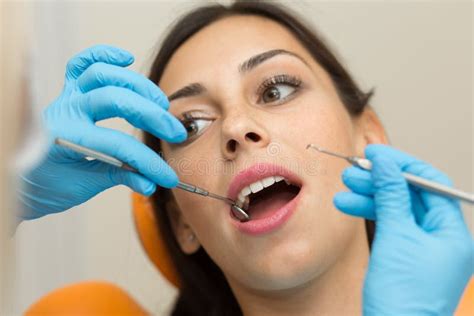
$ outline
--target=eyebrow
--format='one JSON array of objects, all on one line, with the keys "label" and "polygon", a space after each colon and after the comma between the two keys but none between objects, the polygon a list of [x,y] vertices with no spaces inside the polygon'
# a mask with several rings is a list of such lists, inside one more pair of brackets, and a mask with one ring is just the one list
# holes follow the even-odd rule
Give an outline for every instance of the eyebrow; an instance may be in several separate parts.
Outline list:
[{"label": "eyebrow", "polygon": [[309,64],[303,59],[303,58],[296,54],[292,52],[282,49],[273,49],[275,50],[270,50],[256,55],[250,58],[239,66],[239,72],[241,73],[245,73],[250,71],[262,63],[268,60],[269,59],[279,55],[287,55],[298,58],[301,61],[307,65]]},{"label": "eyebrow", "polygon": [[205,87],[202,84],[198,83],[192,83],[178,90],[169,96],[168,99],[170,102],[179,98],[189,97],[198,95],[206,91]]},{"label": "eyebrow", "polygon": [[[276,56],[281,55],[287,55],[298,58],[301,61],[308,66],[310,65],[300,56],[292,52],[282,49],[273,49],[253,56],[239,65],[238,69],[241,74],[247,73],[255,68],[259,65],[268,60]],[[203,85],[199,83],[192,83],[182,88],[171,94],[168,98],[170,102],[177,99],[182,98],[196,96],[201,94],[207,91]]]}]

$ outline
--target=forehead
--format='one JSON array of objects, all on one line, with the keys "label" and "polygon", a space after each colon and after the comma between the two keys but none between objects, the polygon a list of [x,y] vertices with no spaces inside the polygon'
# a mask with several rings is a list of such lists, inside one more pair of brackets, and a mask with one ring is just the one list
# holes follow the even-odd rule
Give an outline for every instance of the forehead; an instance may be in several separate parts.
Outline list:
[{"label": "forehead", "polygon": [[237,72],[240,64],[250,57],[262,52],[274,49],[284,49],[296,53],[310,62],[311,57],[290,31],[275,21],[262,17],[252,15],[248,16],[239,15],[227,17],[215,22],[199,31],[189,39],[174,53],[165,70],[160,85],[165,92],[169,93],[168,89],[171,83],[200,81],[203,74],[220,77],[227,72]]}]

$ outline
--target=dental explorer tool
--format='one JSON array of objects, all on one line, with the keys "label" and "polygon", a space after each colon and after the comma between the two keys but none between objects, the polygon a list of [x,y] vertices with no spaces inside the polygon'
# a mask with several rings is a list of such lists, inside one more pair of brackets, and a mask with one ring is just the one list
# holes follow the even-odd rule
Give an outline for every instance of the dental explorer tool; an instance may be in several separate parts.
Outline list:
[{"label": "dental explorer tool", "polygon": [[[125,163],[113,157],[91,149],[74,143],[60,138],[56,138],[55,141],[56,144],[82,154],[88,157],[93,158],[108,164],[133,172],[138,173],[137,170]],[[177,187],[178,188],[183,190],[189,192],[212,198],[221,200],[231,205],[233,215],[240,221],[247,221],[251,219],[248,213],[232,199],[212,193],[204,189],[191,184],[179,181]]]},{"label": "dental explorer tool", "polygon": [[[415,175],[403,172],[402,174],[409,184],[434,193],[452,198],[459,199],[469,203],[474,204],[474,194],[473,194],[449,187],[433,181],[431,181]],[[308,144],[306,149],[310,148],[323,153],[340,158],[344,159],[353,165],[365,170],[371,170],[372,164],[370,160],[363,158],[355,156],[347,156],[332,152],[321,148],[313,144]]]}]

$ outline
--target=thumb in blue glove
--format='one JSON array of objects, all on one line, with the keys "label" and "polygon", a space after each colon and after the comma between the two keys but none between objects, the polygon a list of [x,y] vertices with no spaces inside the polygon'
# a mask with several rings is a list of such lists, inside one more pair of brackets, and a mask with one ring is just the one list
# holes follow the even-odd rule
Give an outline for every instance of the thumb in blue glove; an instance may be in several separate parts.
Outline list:
[{"label": "thumb in blue glove", "polygon": [[474,242],[464,221],[460,207],[457,201],[411,187],[402,176],[402,171],[447,185],[451,185],[449,179],[433,167],[388,146],[380,145],[369,145],[366,149],[366,158],[372,161],[374,167],[370,172],[354,167],[347,168],[343,174],[343,181],[352,192],[342,192],[337,194],[334,200],[336,207],[350,215],[376,220],[376,230],[367,271],[364,283],[363,304],[364,315],[452,315],[465,288],[473,272]]}]

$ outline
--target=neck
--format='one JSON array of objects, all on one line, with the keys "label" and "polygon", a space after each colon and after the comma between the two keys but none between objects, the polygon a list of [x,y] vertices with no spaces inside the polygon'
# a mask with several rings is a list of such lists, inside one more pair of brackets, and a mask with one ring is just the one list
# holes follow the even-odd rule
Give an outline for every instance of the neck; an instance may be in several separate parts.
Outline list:
[{"label": "neck", "polygon": [[292,315],[362,315],[362,293],[363,283],[369,256],[369,250],[364,225],[360,225],[363,229],[359,229],[356,237],[347,248],[342,257],[323,273],[316,276],[306,284],[293,288],[280,291],[266,292],[253,290],[233,284],[232,289],[242,309],[244,315],[248,316],[261,315],[273,315],[277,316]]}]

